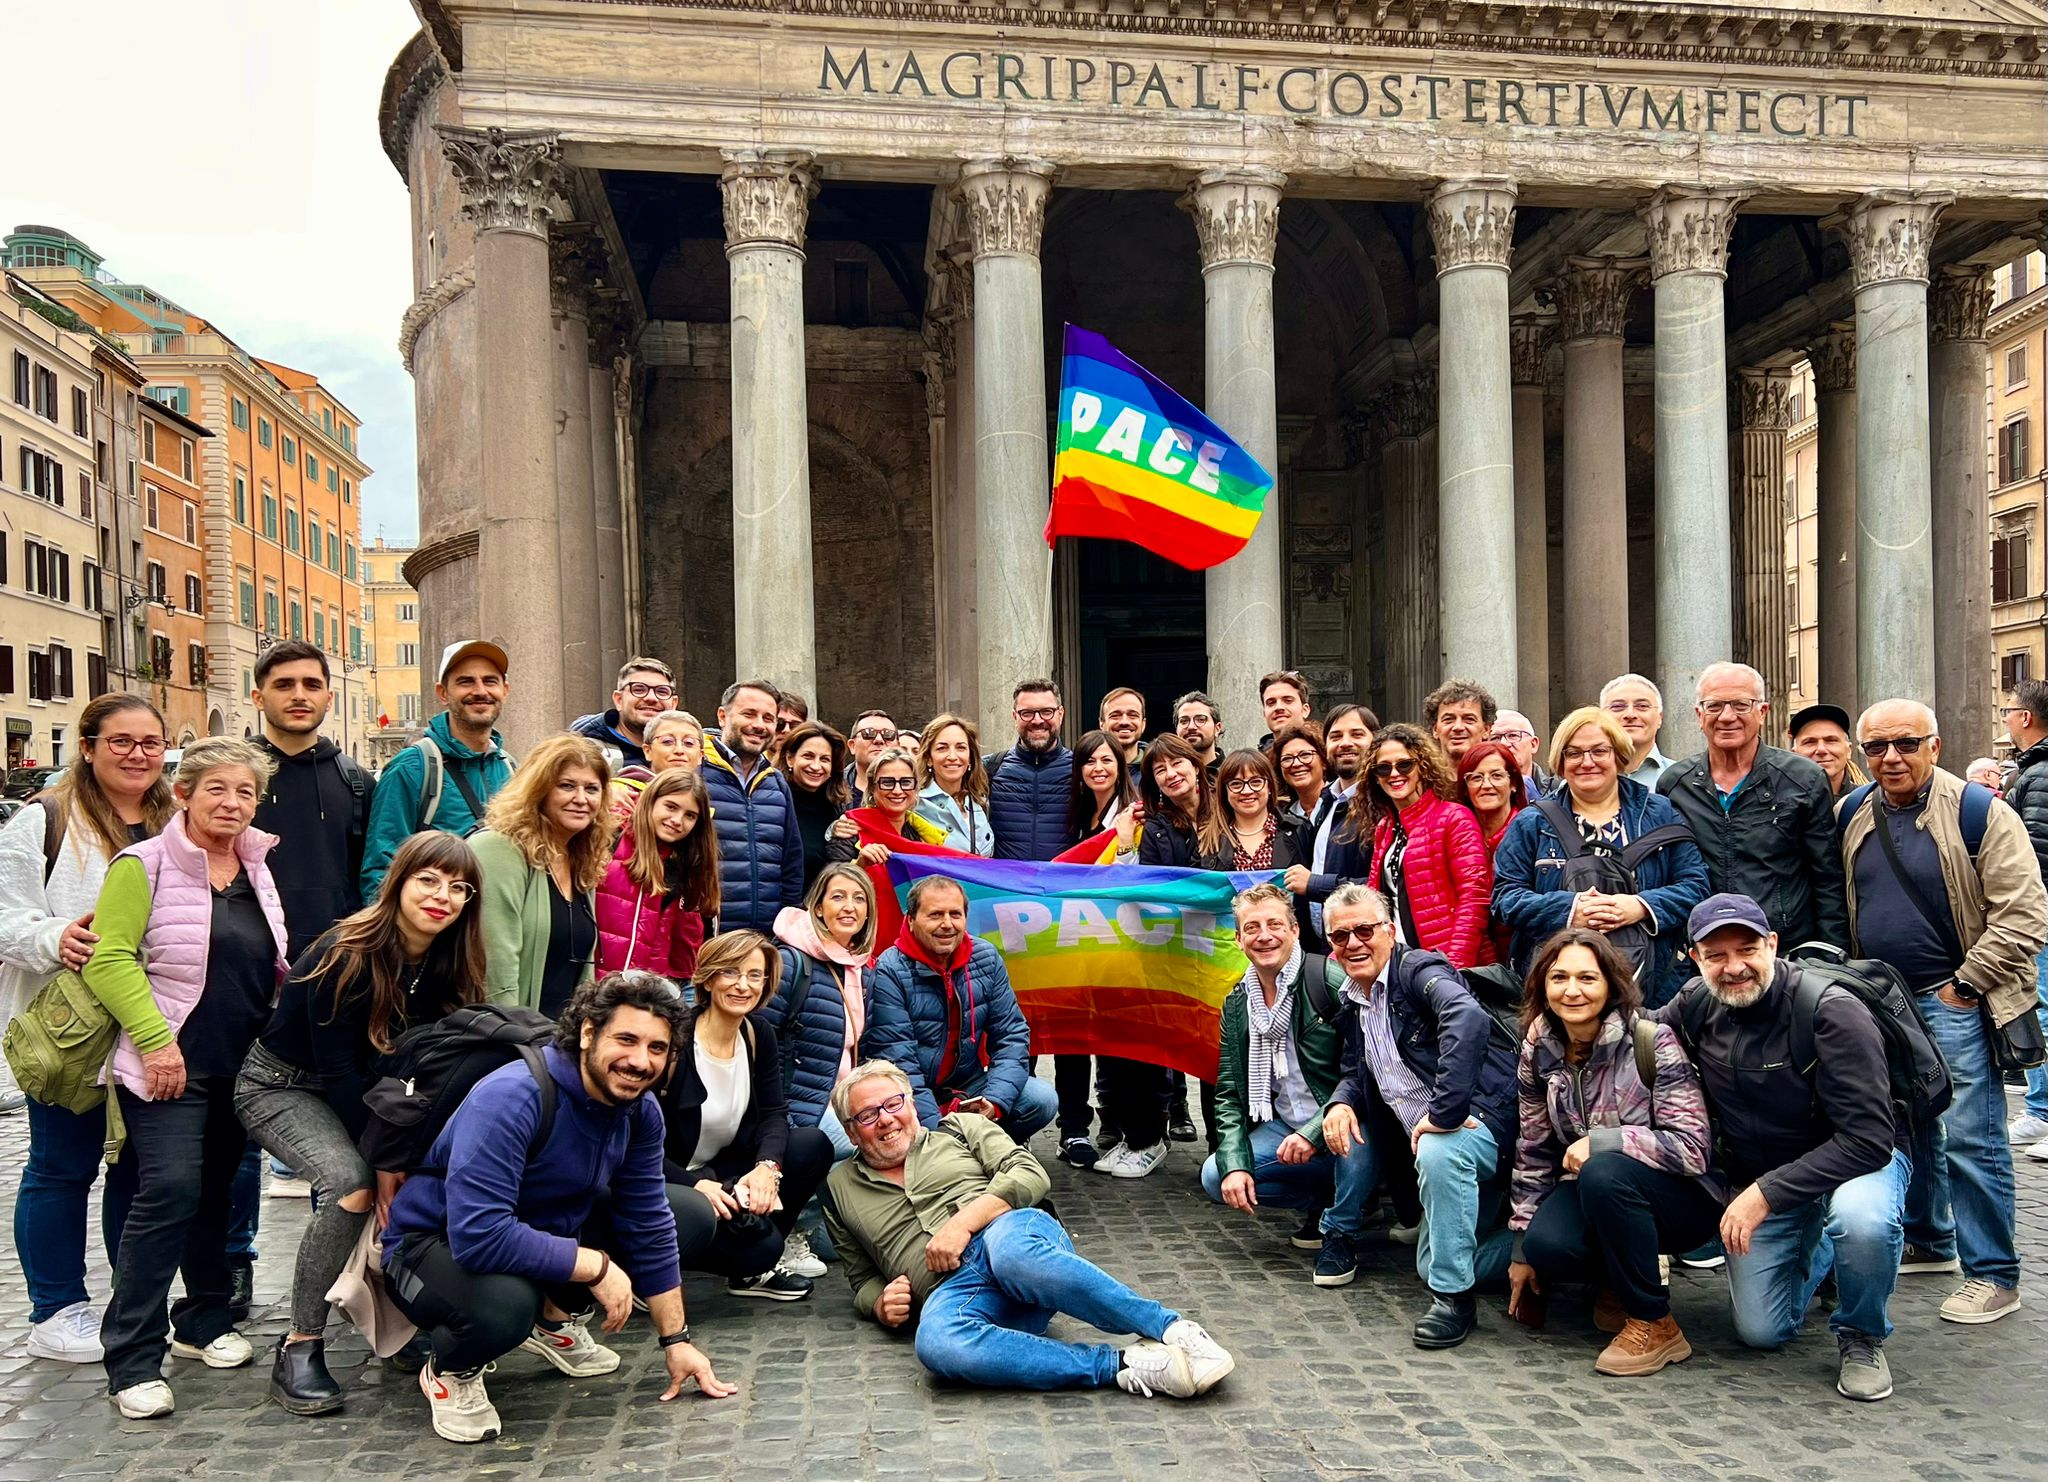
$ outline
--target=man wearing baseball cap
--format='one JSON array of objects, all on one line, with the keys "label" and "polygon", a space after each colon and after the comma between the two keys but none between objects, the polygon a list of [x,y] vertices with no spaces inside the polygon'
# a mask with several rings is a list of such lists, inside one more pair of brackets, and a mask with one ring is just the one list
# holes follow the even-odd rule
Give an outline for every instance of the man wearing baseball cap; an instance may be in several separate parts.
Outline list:
[{"label": "man wearing baseball cap", "polygon": [[394,854],[410,834],[429,828],[462,836],[482,823],[489,800],[510,777],[515,762],[503,751],[496,728],[509,692],[507,655],[500,646],[479,638],[451,643],[442,653],[435,692],[444,709],[430,721],[424,735],[385,765],[373,800],[362,874],[364,899],[373,898]]},{"label": "man wearing baseball cap", "polygon": [[1737,1335],[1749,1346],[1774,1350],[1795,1338],[1825,1270],[1815,1261],[1824,1233],[1831,1242],[1840,1300],[1829,1321],[1840,1351],[1838,1391],[1849,1398],[1874,1402],[1893,1392],[1882,1344],[1892,1331],[1887,1312],[1904,1243],[1903,1210],[1910,1173],[1907,1130],[1894,1115],[1885,1045],[1871,1011],[1839,985],[1823,989],[1812,1012],[1812,1064],[1801,1065],[1794,1046],[1802,968],[1776,955],[1778,942],[1761,907],[1748,896],[1724,893],[1709,897],[1692,910],[1687,926],[1700,976],[1651,1016],[1677,1029],[1704,1085],[1716,1138],[1716,1170],[1729,1191],[1720,1227]]},{"label": "man wearing baseball cap", "polygon": [[1841,707],[1824,702],[1805,706],[1792,715],[1787,729],[1792,749],[1819,765],[1829,781],[1833,796],[1838,799],[1852,788],[1868,780],[1855,764],[1849,714]]}]

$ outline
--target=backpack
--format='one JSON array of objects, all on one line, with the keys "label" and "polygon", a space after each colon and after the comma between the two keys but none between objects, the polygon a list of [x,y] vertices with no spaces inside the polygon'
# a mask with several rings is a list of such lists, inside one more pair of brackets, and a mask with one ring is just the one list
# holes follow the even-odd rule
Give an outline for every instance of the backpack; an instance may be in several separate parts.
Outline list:
[{"label": "backpack", "polygon": [[374,1082],[362,1095],[370,1116],[358,1146],[371,1169],[440,1177],[446,1169],[426,1163],[435,1141],[473,1087],[489,1073],[515,1061],[524,1061],[539,1087],[540,1120],[525,1154],[529,1160],[545,1146],[554,1128],[559,1094],[540,1050],[555,1035],[556,1022],[532,1010],[488,1004],[464,1005],[436,1022],[415,1026],[401,1036],[392,1058],[395,1070]]},{"label": "backpack", "polygon": [[[1639,894],[1636,871],[1653,853],[1694,836],[1684,823],[1669,823],[1649,830],[1619,849],[1586,840],[1567,809],[1556,798],[1544,797],[1530,803],[1556,834],[1563,859],[1562,886],[1575,893],[1591,890],[1606,894]],[[1608,941],[1631,963],[1639,983],[1643,982],[1652,954],[1653,936],[1641,922],[1608,933]]]},{"label": "backpack", "polygon": [[83,1115],[106,1102],[106,1088],[99,1080],[120,1032],[119,1024],[76,971],[64,970],[43,986],[23,1009],[12,1016],[0,1041],[0,1048],[20,1090],[39,1103]]},{"label": "backpack", "polygon": [[[1825,943],[1809,943],[1792,950],[1786,958],[1800,968],[1790,1029],[1790,1049],[1795,1068],[1812,1084],[1817,1063],[1814,1020],[1825,995],[1832,991],[1847,994],[1867,1009],[1878,1028],[1885,1052],[1890,1094],[1895,1109],[1914,1130],[1930,1127],[1952,1103],[1953,1085],[1943,1054],[1931,1037],[1902,976],[1888,963],[1874,959],[1852,959]],[[1675,1024],[1692,1056],[1707,1006],[1708,989],[1697,978],[1680,994]]]},{"label": "backpack", "polygon": [[786,1093],[791,1085],[796,1057],[797,1022],[810,994],[810,962],[806,953],[791,948],[793,968],[780,993],[785,1005],[783,1019],[784,1031],[778,1042],[778,1053],[782,1083]]},{"label": "backpack", "polygon": [[[1965,781],[1959,806],[1961,833],[1970,859],[1974,866],[1987,830],[1990,805],[1996,796],[1988,786],[1972,781]],[[1845,796],[1837,812],[1838,836],[1846,831],[1848,824],[1870,798],[1876,787],[1876,783],[1864,783]]]},{"label": "backpack", "polygon": [[[486,809],[486,800],[480,798],[467,778],[458,770],[449,769],[439,746],[430,734],[423,734],[409,747],[422,756],[423,772],[419,803],[420,814],[415,832],[430,829],[438,813],[446,780],[452,779],[472,813],[473,825],[465,834],[474,833],[482,827]],[[507,765],[516,768],[516,762],[507,754]]]},{"label": "backpack", "polygon": [[[1459,971],[1459,976],[1490,1019],[1490,1038],[1518,1053],[1522,1038],[1519,1014],[1523,990],[1509,969],[1496,964]],[[1342,971],[1324,954],[1304,953],[1302,969],[1296,980],[1313,1012],[1325,1025],[1336,1025],[1344,1004],[1338,991],[1343,978]]]}]

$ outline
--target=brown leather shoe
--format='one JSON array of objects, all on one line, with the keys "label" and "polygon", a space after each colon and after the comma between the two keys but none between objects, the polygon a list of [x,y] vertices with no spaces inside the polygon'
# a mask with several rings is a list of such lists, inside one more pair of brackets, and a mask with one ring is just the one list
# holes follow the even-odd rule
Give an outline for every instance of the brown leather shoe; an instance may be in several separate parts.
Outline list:
[{"label": "brown leather shoe", "polygon": [[1668,1315],[1653,1323],[1630,1318],[1597,1359],[1595,1371],[1610,1376],[1633,1377],[1655,1373],[1671,1363],[1682,1362],[1693,1354],[1690,1345],[1673,1317]]},{"label": "brown leather shoe", "polygon": [[1597,1330],[1610,1334],[1619,1334],[1629,1320],[1615,1293],[1611,1289],[1601,1288],[1595,1298],[1592,1314],[1593,1323]]}]

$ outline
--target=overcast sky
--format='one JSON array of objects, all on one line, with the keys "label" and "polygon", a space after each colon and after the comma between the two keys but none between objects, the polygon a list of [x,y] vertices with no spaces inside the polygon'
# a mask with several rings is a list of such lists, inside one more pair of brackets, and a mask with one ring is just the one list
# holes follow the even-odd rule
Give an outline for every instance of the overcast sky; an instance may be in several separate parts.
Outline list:
[{"label": "overcast sky", "polygon": [[360,451],[376,473],[364,486],[362,537],[410,542],[418,531],[412,385],[395,349],[399,320],[411,297],[406,190],[378,143],[376,111],[384,71],[418,26],[407,0],[79,0],[49,5],[0,0],[10,65],[0,114],[15,124],[0,176],[0,231],[30,222],[62,227],[85,241],[122,279],[143,282],[218,325],[249,351],[313,373],[363,420]]}]

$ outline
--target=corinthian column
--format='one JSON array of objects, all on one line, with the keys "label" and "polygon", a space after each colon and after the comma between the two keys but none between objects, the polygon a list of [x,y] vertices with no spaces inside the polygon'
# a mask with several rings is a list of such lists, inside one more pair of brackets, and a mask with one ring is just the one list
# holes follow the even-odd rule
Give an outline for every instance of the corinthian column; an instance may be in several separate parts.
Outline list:
[{"label": "corinthian column", "polygon": [[1563,527],[1566,694],[1589,703],[1607,680],[1629,671],[1628,553],[1622,351],[1629,304],[1645,277],[1646,260],[1609,257],[1572,257],[1552,288],[1564,358]]},{"label": "corinthian column", "polygon": [[594,491],[597,580],[595,592],[599,640],[599,676],[608,686],[628,656],[625,568],[624,503],[621,481],[619,424],[622,414],[618,368],[626,349],[626,328],[620,296],[613,292],[594,307],[589,362],[585,369],[590,409],[590,452]]},{"label": "corinthian column", "polygon": [[[1195,219],[1200,245],[1205,295],[1205,411],[1273,476],[1279,478],[1274,363],[1274,256],[1285,175],[1265,168],[1212,169],[1198,177],[1180,203]],[[1205,573],[1209,689],[1230,716],[1256,713],[1258,679],[1284,663],[1284,591],[1280,499],[1277,485],[1245,550]]]},{"label": "corinthian column", "polygon": [[556,500],[555,391],[548,227],[563,176],[555,133],[441,126],[442,147],[463,195],[462,213],[475,227],[480,468],[478,528],[478,635],[504,648],[521,701],[507,709],[503,729],[508,747],[518,755],[562,724],[566,716],[560,645],[564,596],[556,576],[561,524]]},{"label": "corinthian column", "polygon": [[1051,557],[1043,536],[1050,495],[1039,247],[1054,168],[1043,161],[1005,158],[969,162],[962,170],[958,188],[971,236],[976,324],[973,349],[977,562],[976,567],[979,716],[985,735],[1003,735],[1009,728],[1011,687],[1022,679],[1051,677]]},{"label": "corinthian column", "polygon": [[1853,702],[1857,692],[1856,441],[1857,437],[1855,340],[1852,326],[1835,325],[1808,348],[1816,388],[1817,434],[1818,698],[1831,703]]},{"label": "corinthian column", "polygon": [[810,155],[791,151],[728,151],[721,181],[731,288],[731,355],[734,541],[735,645],[737,677],[759,679],[815,699],[815,630],[803,304],[803,245],[809,202],[819,187]]},{"label": "corinthian column", "polygon": [[1700,670],[1733,652],[1724,313],[1723,296],[1729,238],[1744,192],[1665,187],[1640,211],[1647,230],[1654,297],[1654,440],[1656,645],[1658,681],[1666,699],[1666,720],[1659,744],[1674,757],[1692,754],[1703,747],[1692,709]]},{"label": "corinthian column", "polygon": [[558,525],[556,572],[563,605],[559,646],[566,719],[572,714],[605,709],[613,677],[602,673],[595,482],[591,440],[592,413],[588,372],[590,340],[588,291],[602,258],[595,250],[587,229],[558,230],[550,239],[555,409],[555,501]]},{"label": "corinthian column", "polygon": [[1548,738],[1550,682],[1546,454],[1544,418],[1545,360],[1557,327],[1554,320],[1530,316],[1513,319],[1510,334],[1516,552],[1517,658],[1519,708],[1530,718],[1539,737]]},{"label": "corinthian column", "polygon": [[1499,176],[1442,183],[1428,200],[1428,219],[1436,253],[1441,333],[1439,361],[1438,508],[1441,633],[1445,673],[1476,680],[1504,706],[1516,706],[1519,695],[1507,264],[1514,234],[1515,183]]},{"label": "corinthian column", "polygon": [[1949,749],[1943,760],[1959,772],[1973,756],[1990,749],[1996,727],[1989,573],[1984,400],[1988,366],[1986,323],[1992,300],[1991,273],[1976,267],[1946,267],[1933,284],[1930,346],[1935,686],[1934,706]]},{"label": "corinthian column", "polygon": [[1790,423],[1790,379],[1783,374],[1746,368],[1740,373],[1741,465],[1736,510],[1735,554],[1738,618],[1735,657],[1757,669],[1765,677],[1766,693],[1775,703],[1788,704],[1787,636],[1790,632],[1785,591],[1785,504],[1783,491],[1786,441]]},{"label": "corinthian column", "polygon": [[1936,192],[1884,192],[1863,197],[1835,219],[1848,241],[1856,303],[1859,527],[1858,549],[1859,707],[1890,696],[1933,702],[1936,694],[1930,482],[1927,305],[1929,254],[1936,219],[1954,197]]}]

